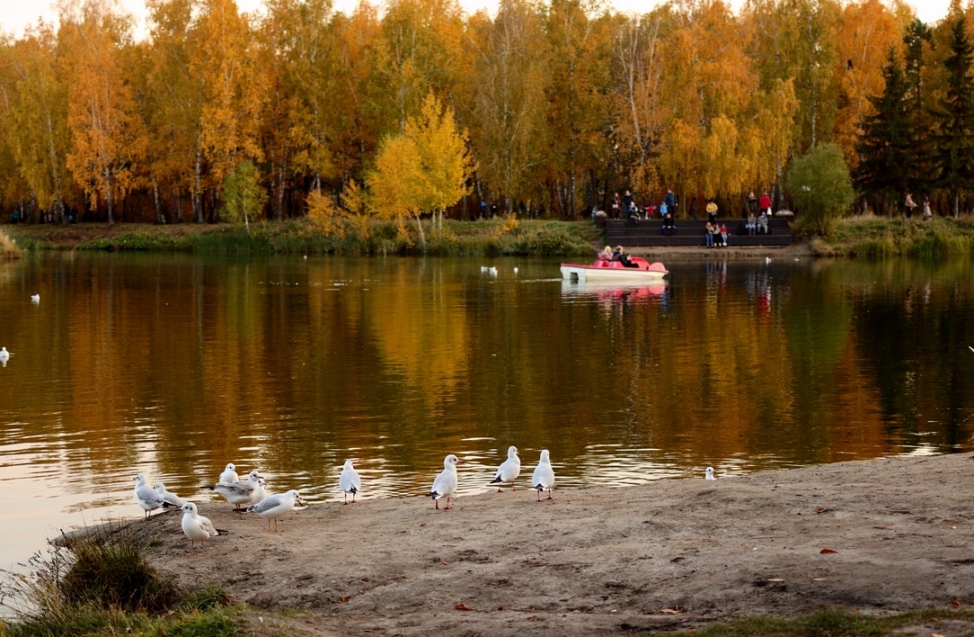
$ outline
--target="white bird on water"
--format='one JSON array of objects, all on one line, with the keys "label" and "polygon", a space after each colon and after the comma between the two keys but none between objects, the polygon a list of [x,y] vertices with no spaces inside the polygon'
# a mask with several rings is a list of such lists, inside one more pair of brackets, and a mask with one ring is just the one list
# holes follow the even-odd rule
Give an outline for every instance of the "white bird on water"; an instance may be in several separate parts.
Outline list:
[{"label": "white bird on water", "polygon": [[165,501],[153,488],[148,486],[144,474],[139,473],[135,478],[134,494],[137,504],[145,511],[145,519],[147,519],[152,511],[160,508],[171,507],[175,506]]},{"label": "white bird on water", "polygon": [[488,271],[491,276],[496,276],[498,275],[498,271],[496,267],[490,267]]},{"label": "white bird on water", "polygon": [[429,495],[435,502],[435,509],[439,509],[438,502],[440,498],[446,497],[447,501],[444,509],[447,510],[453,509],[450,503],[452,494],[456,491],[458,484],[458,479],[456,465],[462,463],[455,454],[448,454],[444,460],[444,468],[436,477],[431,488]]},{"label": "white bird on water", "polygon": [[195,541],[201,541],[201,553],[205,553],[205,541],[210,538],[228,534],[228,531],[216,529],[209,519],[198,514],[196,505],[191,502],[187,502],[181,507],[184,513],[181,524],[182,529],[184,533],[191,541],[191,552],[195,547]]},{"label": "white bird on water", "polygon": [[228,463],[218,479],[218,483],[233,483],[239,481],[239,477],[235,469],[234,463]]},{"label": "white bird on water", "polygon": [[345,500],[344,504],[348,504],[347,496],[350,492],[353,496],[353,504],[357,493],[361,487],[361,482],[359,474],[354,468],[351,460],[346,460],[341,473],[339,481],[339,485],[345,494]]},{"label": "white bird on water", "polygon": [[278,518],[285,513],[293,509],[296,503],[305,506],[305,502],[301,499],[298,491],[293,489],[282,494],[278,494],[267,497],[258,503],[246,509],[247,512],[253,512],[268,520],[268,531],[270,531],[270,521],[274,520],[274,532],[278,532]]},{"label": "white bird on water", "polygon": [[708,466],[705,471],[705,479],[709,481],[712,480],[716,480],[713,467]]},{"label": "white bird on water", "polygon": [[538,491],[538,501],[540,501],[540,495],[542,491],[548,490],[548,500],[552,499],[552,490],[555,480],[554,472],[550,462],[550,455],[548,450],[544,448],[541,452],[539,463],[533,473],[531,485]]},{"label": "white bird on water", "polygon": [[175,494],[168,491],[162,481],[155,484],[155,491],[167,502],[176,507],[182,508],[186,502]]},{"label": "white bird on water", "polygon": [[225,483],[221,482],[214,485],[205,485],[200,488],[214,491],[233,504],[235,509],[239,509],[241,505],[248,505],[253,503],[255,492],[259,494],[258,490],[260,487],[259,481],[262,477],[255,468],[248,476],[247,481],[240,481],[229,483]]},{"label": "white bird on water", "polygon": [[8,352],[5,346],[0,347],[0,364],[1,362],[4,368],[9,360],[9,359],[12,354]]},{"label": "white bird on water", "polygon": [[512,491],[516,490],[514,482],[519,475],[521,466],[517,448],[511,445],[508,450],[508,457],[498,468],[494,478],[490,484],[498,484],[498,492],[502,491],[500,484],[505,483],[511,483]]},{"label": "white bird on water", "polygon": [[33,294],[32,296],[31,294],[31,299],[32,303],[37,304],[39,303],[40,299],[40,295],[38,294]]}]

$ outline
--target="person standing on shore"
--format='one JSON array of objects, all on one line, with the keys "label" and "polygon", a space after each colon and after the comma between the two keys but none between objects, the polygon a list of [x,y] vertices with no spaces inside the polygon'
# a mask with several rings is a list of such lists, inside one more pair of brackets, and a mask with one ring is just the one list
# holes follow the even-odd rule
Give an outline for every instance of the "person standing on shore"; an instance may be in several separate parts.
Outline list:
[{"label": "person standing on shore", "polygon": [[912,198],[912,194],[908,192],[905,199],[906,217],[909,220],[912,216],[914,209],[917,205]]},{"label": "person standing on shore", "polygon": [[759,207],[761,212],[769,216],[773,215],[772,214],[771,209],[771,201],[770,197],[767,192],[764,192],[760,198],[759,203]]},{"label": "person standing on shore", "polygon": [[923,220],[928,220],[932,219],[932,214],[929,197],[925,195],[923,199],[923,211],[922,216]]},{"label": "person standing on shore", "polygon": [[675,217],[677,211],[676,208],[678,204],[676,196],[671,189],[667,189],[667,192],[663,200],[668,209],[669,213]]}]

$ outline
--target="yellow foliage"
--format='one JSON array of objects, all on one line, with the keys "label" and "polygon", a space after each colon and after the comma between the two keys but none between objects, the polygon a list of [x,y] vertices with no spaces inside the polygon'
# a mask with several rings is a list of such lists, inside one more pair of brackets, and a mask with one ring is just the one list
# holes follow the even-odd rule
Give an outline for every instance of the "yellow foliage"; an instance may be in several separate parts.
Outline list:
[{"label": "yellow foliage", "polygon": [[343,237],[346,232],[342,223],[342,211],[334,202],[332,198],[312,190],[307,199],[308,217],[324,234]]},{"label": "yellow foliage", "polygon": [[501,228],[501,234],[512,234],[518,231],[519,221],[514,213],[509,213],[504,216],[504,221]]}]

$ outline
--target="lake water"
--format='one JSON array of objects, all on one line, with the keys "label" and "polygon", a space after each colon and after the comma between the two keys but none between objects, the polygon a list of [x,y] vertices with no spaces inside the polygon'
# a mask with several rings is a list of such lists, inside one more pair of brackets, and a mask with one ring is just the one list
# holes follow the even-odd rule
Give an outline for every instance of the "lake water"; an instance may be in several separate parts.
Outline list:
[{"label": "lake water", "polygon": [[[512,443],[521,450],[523,488],[543,447],[550,449],[559,487],[586,485],[622,486],[678,477],[701,479],[708,464],[722,477],[765,469],[901,454],[971,451],[974,389],[974,273],[969,260],[934,265],[900,261],[873,264],[843,261],[708,262],[672,264],[669,283],[661,288],[594,288],[562,283],[556,259],[251,258],[100,254],[43,254],[0,265],[0,343],[14,354],[0,372],[0,481],[5,499],[0,522],[0,568],[15,568],[61,529],[143,515],[132,499],[133,476],[141,472],[175,492],[208,503],[198,485],[212,483],[228,461],[243,474],[257,466],[275,492],[297,487],[311,503],[342,500],[336,478],[345,459],[352,458],[363,476],[362,499],[409,496],[420,508],[446,453],[461,456],[460,495],[482,492]],[[497,266],[497,277],[480,271],[484,265]]]}]

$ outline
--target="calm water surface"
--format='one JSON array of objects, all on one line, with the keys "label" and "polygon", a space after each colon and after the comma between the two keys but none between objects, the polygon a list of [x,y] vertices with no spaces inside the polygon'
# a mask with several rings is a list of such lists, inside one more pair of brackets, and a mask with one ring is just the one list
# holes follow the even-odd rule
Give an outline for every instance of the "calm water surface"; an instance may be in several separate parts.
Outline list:
[{"label": "calm water surface", "polygon": [[[482,493],[511,443],[521,449],[524,487],[542,448],[550,448],[559,486],[640,484],[663,478],[698,477],[709,464],[724,476],[766,469],[908,453],[943,453],[973,449],[970,420],[974,403],[974,272],[969,261],[941,264],[786,261],[673,264],[667,286],[624,289],[563,284],[556,260],[257,258],[79,254],[38,256],[0,265],[0,343],[14,354],[0,373],[0,478],[5,500],[0,523],[0,568],[15,568],[61,529],[143,514],[132,500],[133,476],[142,471],[174,492],[206,502],[197,486],[212,482],[230,460],[244,473],[258,466],[275,492],[297,487],[311,503],[342,500],[336,481],[343,460],[352,458],[363,475],[362,500],[426,493],[447,452],[461,456],[460,493]],[[481,272],[485,264],[498,267],[497,277]]]}]

